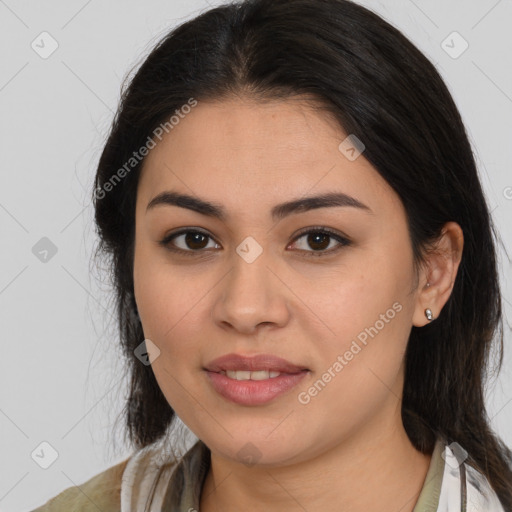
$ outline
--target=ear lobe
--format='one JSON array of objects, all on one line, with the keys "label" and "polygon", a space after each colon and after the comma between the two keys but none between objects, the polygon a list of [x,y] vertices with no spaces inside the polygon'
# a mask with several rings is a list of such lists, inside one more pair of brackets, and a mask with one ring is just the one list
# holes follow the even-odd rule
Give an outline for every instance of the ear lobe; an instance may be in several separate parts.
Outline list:
[{"label": "ear lobe", "polygon": [[417,297],[417,302],[413,317],[413,325],[419,327],[429,323],[427,309],[431,310],[434,320],[438,317],[442,309],[448,300],[452,292],[462,255],[464,239],[462,229],[456,222],[450,221],[443,226],[440,237],[426,255],[424,268],[420,282],[423,286]]}]

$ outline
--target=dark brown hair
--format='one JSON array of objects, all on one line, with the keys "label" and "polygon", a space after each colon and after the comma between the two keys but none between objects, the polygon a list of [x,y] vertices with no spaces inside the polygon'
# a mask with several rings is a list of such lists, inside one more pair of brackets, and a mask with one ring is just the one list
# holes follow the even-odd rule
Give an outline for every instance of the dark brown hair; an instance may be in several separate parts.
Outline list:
[{"label": "dark brown hair", "polygon": [[123,90],[120,104],[98,165],[93,194],[99,243],[96,255],[108,255],[115,295],[120,335],[131,377],[130,394],[123,412],[128,440],[139,449],[161,438],[176,416],[158,386],[151,367],[140,364],[133,351],[144,339],[143,329],[134,311],[133,273],[135,205],[141,160],[120,178],[118,172],[159,126],[190,100],[220,99],[243,93],[260,100],[306,95],[317,98],[339,122],[345,132],[356,135],[366,145],[364,156],[400,196],[406,211],[415,264],[422,262],[425,251],[438,236],[445,222],[456,221],[464,232],[464,250],[452,293],[437,319],[421,328],[412,327],[405,358],[406,367],[402,406],[403,423],[413,445],[422,452],[431,452],[437,435],[458,443],[469,453],[468,461],[488,478],[507,511],[512,511],[512,453],[492,430],[483,400],[492,347],[497,349],[496,369],[500,370],[503,357],[503,327],[495,244],[496,235],[463,122],[450,93],[434,66],[402,33],[373,12],[348,0],[248,0],[215,7],[173,29],[158,43]]}]

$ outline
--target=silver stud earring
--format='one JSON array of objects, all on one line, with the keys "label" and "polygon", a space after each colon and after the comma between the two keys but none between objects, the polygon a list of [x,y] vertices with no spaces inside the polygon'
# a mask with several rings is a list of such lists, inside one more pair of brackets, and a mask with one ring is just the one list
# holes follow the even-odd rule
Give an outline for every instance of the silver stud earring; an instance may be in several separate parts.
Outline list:
[{"label": "silver stud earring", "polygon": [[430,308],[428,308],[424,310],[426,318],[430,321],[432,321],[434,318],[433,314]]}]

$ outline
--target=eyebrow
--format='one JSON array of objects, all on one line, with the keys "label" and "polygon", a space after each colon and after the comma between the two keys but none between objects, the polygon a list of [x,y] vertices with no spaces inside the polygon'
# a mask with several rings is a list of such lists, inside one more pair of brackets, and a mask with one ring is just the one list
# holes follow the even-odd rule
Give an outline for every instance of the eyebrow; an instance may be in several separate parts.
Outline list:
[{"label": "eyebrow", "polygon": [[[344,193],[327,193],[319,195],[295,199],[279,204],[273,207],[271,211],[271,216],[273,220],[280,220],[294,213],[300,213],[315,209],[331,207],[354,207],[374,214],[369,207],[358,200]],[[226,221],[228,217],[226,210],[222,205],[185,194],[172,191],[164,191],[153,198],[147,205],[146,211],[162,205],[175,206],[192,210],[206,216],[216,218],[222,221]]]}]

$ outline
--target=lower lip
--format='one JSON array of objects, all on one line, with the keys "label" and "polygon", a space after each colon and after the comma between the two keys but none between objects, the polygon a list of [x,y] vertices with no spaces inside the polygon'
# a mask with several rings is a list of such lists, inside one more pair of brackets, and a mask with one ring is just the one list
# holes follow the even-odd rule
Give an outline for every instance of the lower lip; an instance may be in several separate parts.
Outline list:
[{"label": "lower lip", "polygon": [[242,405],[257,405],[266,403],[296,386],[304,377],[308,372],[307,370],[296,374],[283,374],[276,377],[257,381],[255,380],[247,380],[239,381],[228,377],[222,374],[210,371],[206,372],[213,387],[221,396],[235,403]]}]

